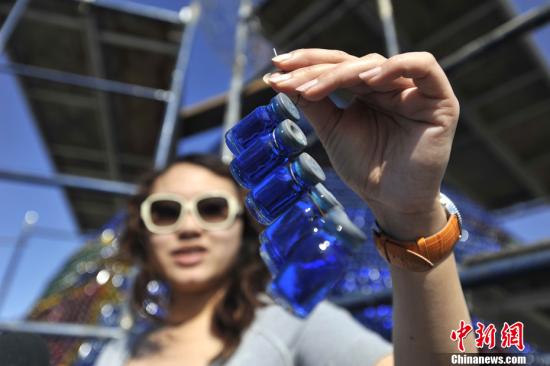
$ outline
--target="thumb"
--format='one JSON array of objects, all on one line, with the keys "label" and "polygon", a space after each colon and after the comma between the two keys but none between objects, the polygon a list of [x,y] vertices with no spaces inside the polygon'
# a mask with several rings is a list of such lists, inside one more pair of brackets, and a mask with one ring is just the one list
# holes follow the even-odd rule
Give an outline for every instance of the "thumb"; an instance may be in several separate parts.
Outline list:
[{"label": "thumb", "polygon": [[322,144],[326,147],[326,142],[341,118],[344,110],[339,108],[327,97],[324,98],[318,101],[310,101],[304,98],[299,94],[293,97],[295,103],[307,119],[311,124]]}]

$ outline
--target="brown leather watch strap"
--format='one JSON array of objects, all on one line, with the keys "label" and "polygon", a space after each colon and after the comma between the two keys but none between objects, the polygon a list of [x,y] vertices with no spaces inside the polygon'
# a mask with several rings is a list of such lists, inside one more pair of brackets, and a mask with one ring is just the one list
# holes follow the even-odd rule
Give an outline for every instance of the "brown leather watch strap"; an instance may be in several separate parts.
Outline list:
[{"label": "brown leather watch strap", "polygon": [[450,254],[461,235],[461,230],[457,215],[454,214],[450,216],[446,226],[435,234],[426,238],[420,238],[415,242],[399,241],[391,238],[380,232],[374,231],[374,240],[379,253],[390,263],[398,267],[417,272],[428,271]]}]

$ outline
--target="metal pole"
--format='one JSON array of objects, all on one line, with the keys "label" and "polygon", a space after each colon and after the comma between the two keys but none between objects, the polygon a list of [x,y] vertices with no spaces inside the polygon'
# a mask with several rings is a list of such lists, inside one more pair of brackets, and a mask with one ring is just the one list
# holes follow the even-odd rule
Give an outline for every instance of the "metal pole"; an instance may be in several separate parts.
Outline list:
[{"label": "metal pole", "polygon": [[495,47],[511,38],[533,30],[549,21],[550,19],[550,3],[549,3],[517,16],[486,34],[467,44],[457,51],[441,60],[440,63],[446,72],[451,72],[466,62],[479,55]]},{"label": "metal pole", "polygon": [[6,331],[21,332],[46,335],[85,338],[96,338],[121,339],[126,336],[126,331],[120,328],[84,325],[68,323],[53,323],[47,322],[18,321],[14,322],[0,322],[0,331]]},{"label": "metal pole", "polygon": [[[285,40],[284,48],[277,51],[287,52],[300,47],[305,44],[328,28],[332,24],[342,18],[345,14],[361,4],[365,4],[365,0],[348,0],[336,3],[332,0],[320,0],[314,2],[292,22],[273,37],[273,43],[282,47]],[[263,75],[273,69],[272,63],[268,61],[268,64],[257,73],[253,78],[258,79]],[[293,31],[305,28],[303,32],[297,33],[293,38],[289,38],[291,35],[288,30]],[[332,11],[327,11],[327,7],[332,7]]]},{"label": "metal pole", "polygon": [[550,274],[550,248],[547,247],[545,250],[540,250],[516,257],[508,258],[504,258],[485,263],[471,265],[462,270],[460,276],[462,284],[467,288],[489,284],[501,280],[511,278],[517,278],[519,275],[540,270],[545,270]]},{"label": "metal pole", "polygon": [[[337,0],[332,10],[320,14],[313,18],[314,24],[305,23],[301,26],[307,26],[303,32],[298,34],[288,43],[283,51],[290,51],[307,43],[327,29],[331,25],[342,18],[346,13],[354,9],[365,2],[364,0],[349,0],[343,4]],[[312,8],[315,9],[312,4],[308,9]]]},{"label": "metal pole", "polygon": [[170,92],[165,90],[152,88],[110,80],[92,77],[45,68],[15,63],[9,63],[5,64],[0,64],[0,72],[20,75],[40,79],[102,91],[122,94],[166,102],[169,98]]},{"label": "metal pole", "polygon": [[33,211],[28,211],[25,216],[22,228],[16,241],[14,249],[8,261],[8,263],[0,282],[0,314],[2,313],[2,309],[6,301],[8,293],[12,286],[16,271],[29,238],[30,238],[33,226],[38,220],[38,214]]},{"label": "metal pole", "polygon": [[247,62],[246,57],[246,50],[248,38],[248,21],[252,12],[252,4],[250,0],[241,0],[238,12],[238,22],[236,26],[235,41],[235,56],[233,66],[230,88],[228,95],[227,105],[224,116],[222,140],[220,153],[223,161],[228,163],[232,160],[233,156],[231,152],[223,141],[223,137],[227,131],[239,121],[241,114],[241,97],[243,88],[245,67]]},{"label": "metal pole", "polygon": [[[97,96],[98,116],[102,129],[106,154],[106,164],[110,179],[116,180],[120,180],[120,175],[117,152],[118,152],[116,135],[111,114],[108,112],[112,109],[108,95],[104,92],[100,91],[95,95]],[[86,43],[91,69],[94,77],[103,78],[105,77],[103,62],[104,57],[100,45],[96,17],[95,13],[87,6],[83,22],[85,25]]]},{"label": "metal pole", "polygon": [[28,4],[29,0],[17,0],[14,5],[7,17],[3,25],[0,30],[0,55],[3,54],[7,43],[11,35],[19,21]]},{"label": "metal pole", "polygon": [[132,1],[92,0],[75,0],[78,2],[112,10],[152,19],[177,25],[181,24],[181,18],[178,12],[154,6],[147,5]]},{"label": "metal pole", "polygon": [[181,10],[180,15],[184,16],[188,15],[188,19],[183,19],[185,26],[182,32],[180,47],[178,54],[175,68],[173,72],[170,90],[170,96],[166,108],[155,156],[154,169],[159,170],[165,167],[168,161],[173,145],[175,136],[175,131],[179,116],[180,106],[182,102],[182,96],[186,73],[194,38],[194,36],[200,15],[200,7],[199,0],[195,0],[191,5]]},{"label": "metal pole", "polygon": [[[523,254],[516,257],[495,259],[491,261],[477,264],[473,264],[460,270],[460,277],[462,285],[465,289],[488,284],[501,280],[514,277],[515,279],[519,275],[535,271],[544,270],[550,273],[550,246],[546,245],[545,247],[539,250]],[[359,308],[379,304],[392,302],[392,291],[388,289],[372,295],[356,295],[352,294],[338,299],[331,299],[331,301],[348,308]]]},{"label": "metal pole", "polygon": [[377,0],[378,11],[383,27],[387,56],[390,57],[399,53],[399,47],[395,27],[393,15],[393,9],[392,5],[391,0]]},{"label": "metal pole", "polygon": [[123,182],[86,177],[63,174],[56,174],[49,177],[25,173],[5,171],[0,171],[0,179],[3,179],[35,184],[50,186],[68,187],[87,190],[116,195],[131,196],[137,192],[137,185]]},{"label": "metal pole", "polygon": [[[294,35],[302,29],[311,29],[310,25],[315,23],[320,24],[326,24],[325,19],[322,19],[324,14],[330,13],[330,10],[338,7],[338,4],[333,0],[316,0],[318,1],[311,2],[306,9],[295,16],[288,17],[288,22],[284,27],[280,29],[271,37],[272,43],[276,46],[280,46],[289,40]],[[346,6],[350,1],[346,1]]]}]

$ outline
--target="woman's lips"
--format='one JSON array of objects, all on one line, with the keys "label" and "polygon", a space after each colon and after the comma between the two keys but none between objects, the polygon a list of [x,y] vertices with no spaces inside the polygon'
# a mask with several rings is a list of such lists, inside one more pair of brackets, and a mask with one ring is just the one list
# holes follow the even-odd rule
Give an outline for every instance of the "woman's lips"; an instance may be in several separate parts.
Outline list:
[{"label": "woman's lips", "polygon": [[177,264],[183,266],[191,266],[199,264],[203,260],[207,253],[207,251],[205,248],[198,246],[194,246],[192,247],[187,247],[174,250],[171,254]]}]

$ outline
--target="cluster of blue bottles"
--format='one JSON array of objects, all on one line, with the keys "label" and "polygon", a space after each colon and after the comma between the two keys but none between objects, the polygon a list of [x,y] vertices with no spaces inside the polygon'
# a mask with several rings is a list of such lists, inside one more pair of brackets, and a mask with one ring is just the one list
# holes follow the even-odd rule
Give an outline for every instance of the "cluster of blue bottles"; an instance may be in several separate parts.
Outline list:
[{"label": "cluster of blue bottles", "polygon": [[278,123],[286,119],[296,121],[300,118],[300,114],[297,108],[289,98],[285,94],[279,93],[272,99],[268,105],[258,107],[245,117],[236,125],[226,133],[226,143],[230,151],[236,156],[241,155],[242,151],[257,139],[271,133]]},{"label": "cluster of blue bottles", "polygon": [[324,217],[330,209],[337,207],[342,207],[340,203],[324,185],[319,183],[306,193],[285,212],[280,216],[260,234],[260,254],[274,277],[278,274],[283,266],[294,243],[298,242],[302,238],[308,235],[316,221]]},{"label": "cluster of blue bottles", "polygon": [[271,133],[264,134],[251,142],[248,147],[241,152],[231,163],[230,168],[233,175],[240,185],[246,188],[250,189],[257,185],[276,167],[281,166],[289,162],[290,158],[301,152],[307,145],[307,138],[299,127],[289,119],[285,119],[276,126]]},{"label": "cluster of blue bottles", "polygon": [[290,245],[291,247],[284,259],[285,261],[268,287],[268,294],[281,305],[301,317],[307,317],[314,307],[328,295],[330,291],[343,276],[346,270],[352,263],[355,253],[366,240],[364,235],[349,219],[341,207],[334,207],[326,215],[315,220],[309,227],[309,232]]},{"label": "cluster of blue bottles", "polygon": [[280,304],[300,317],[306,317],[319,302],[323,300],[343,275],[353,256],[355,249],[366,240],[364,234],[350,221],[339,202],[323,185],[325,174],[313,157],[301,151],[307,146],[307,140],[303,132],[293,121],[299,119],[299,112],[287,96],[279,94],[266,106],[258,107],[226,133],[226,144],[235,156],[230,166],[231,172],[240,185],[250,190],[245,200],[245,205],[252,216],[260,223],[268,226],[260,235],[260,253],[272,275],[272,280],[267,290],[271,297]]},{"label": "cluster of blue bottles", "polygon": [[311,187],[325,180],[325,175],[322,169],[316,161],[308,153],[302,153],[295,159],[288,164],[276,168],[257,185],[252,188],[245,199],[245,204],[251,215],[260,223],[264,225],[269,225],[279,216],[292,206],[305,192],[309,191]]}]

